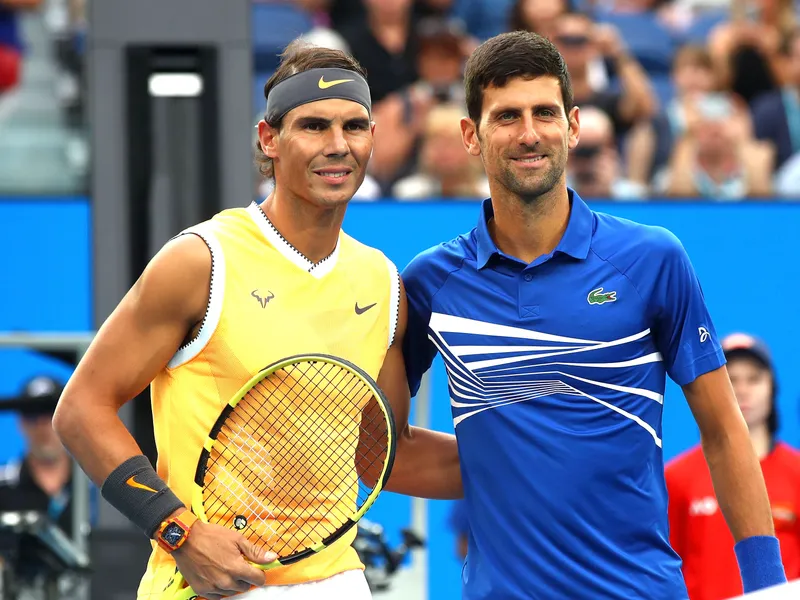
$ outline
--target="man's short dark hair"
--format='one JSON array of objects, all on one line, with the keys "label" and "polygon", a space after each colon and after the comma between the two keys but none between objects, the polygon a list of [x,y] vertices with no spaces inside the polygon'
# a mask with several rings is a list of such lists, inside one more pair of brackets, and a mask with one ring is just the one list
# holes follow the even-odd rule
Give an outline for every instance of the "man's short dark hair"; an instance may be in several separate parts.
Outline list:
[{"label": "man's short dark hair", "polygon": [[[322,68],[336,68],[354,71],[366,79],[366,71],[354,58],[339,50],[315,46],[301,40],[296,40],[287,46],[281,55],[281,60],[279,66],[264,86],[264,98],[267,99],[271,90],[277,85],[292,75],[313,69]],[[263,152],[260,141],[256,141],[255,160],[262,175],[267,178],[272,178],[274,174],[273,161]],[[275,122],[269,122],[269,125],[276,129],[280,129],[282,119]]]},{"label": "man's short dark hair", "polygon": [[552,42],[538,34],[524,31],[508,32],[489,39],[476,49],[467,62],[465,77],[466,100],[468,115],[477,125],[480,121],[484,90],[490,86],[503,87],[512,78],[520,78],[531,79],[543,76],[553,76],[559,80],[565,112],[569,114],[574,104],[571,80],[564,59]]}]

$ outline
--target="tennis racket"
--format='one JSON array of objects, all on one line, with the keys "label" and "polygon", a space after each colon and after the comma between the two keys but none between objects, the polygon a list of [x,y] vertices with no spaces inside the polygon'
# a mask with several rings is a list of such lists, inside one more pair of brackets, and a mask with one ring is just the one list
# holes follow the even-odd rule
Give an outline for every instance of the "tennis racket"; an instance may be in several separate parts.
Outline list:
[{"label": "tennis racket", "polygon": [[[250,379],[224,408],[209,434],[199,459],[194,482],[192,509],[199,520],[239,530],[259,550],[276,552],[278,560],[257,567],[264,570],[294,563],[325,549],[351,529],[372,506],[389,477],[395,455],[396,433],[391,407],[375,381],[361,369],[344,359],[318,354],[288,357],[266,368]],[[197,596],[178,572],[162,597],[174,600],[189,600]]]}]

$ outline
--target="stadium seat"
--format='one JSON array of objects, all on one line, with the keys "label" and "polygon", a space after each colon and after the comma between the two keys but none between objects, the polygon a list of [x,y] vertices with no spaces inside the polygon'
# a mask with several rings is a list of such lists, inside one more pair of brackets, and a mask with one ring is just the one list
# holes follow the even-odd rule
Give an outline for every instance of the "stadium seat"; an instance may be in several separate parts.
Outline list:
[{"label": "stadium seat", "polygon": [[270,71],[278,66],[278,56],[289,43],[299,36],[312,29],[313,23],[310,15],[305,11],[292,5],[288,2],[278,2],[274,3],[257,3],[253,4],[252,22],[254,59],[256,71]]},{"label": "stadium seat", "polygon": [[705,45],[709,35],[713,28],[719,24],[728,20],[728,16],[725,12],[709,11],[709,12],[698,16],[692,24],[682,36],[682,43],[700,44]]},{"label": "stadium seat", "polygon": [[661,24],[654,15],[648,13],[640,14],[624,14],[604,13],[597,16],[599,22],[611,24],[619,30],[622,39],[628,47],[630,51],[650,74],[663,74],[669,72],[676,44],[668,29]]}]

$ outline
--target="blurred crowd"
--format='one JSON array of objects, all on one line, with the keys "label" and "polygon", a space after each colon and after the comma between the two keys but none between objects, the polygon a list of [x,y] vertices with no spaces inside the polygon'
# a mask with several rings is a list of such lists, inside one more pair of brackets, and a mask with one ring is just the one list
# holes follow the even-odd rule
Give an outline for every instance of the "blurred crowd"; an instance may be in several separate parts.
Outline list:
[{"label": "blurred crowd", "polygon": [[[480,160],[462,150],[459,121],[465,113],[462,77],[465,60],[478,43],[507,30],[532,30],[551,39],[563,54],[571,74],[582,127],[580,144],[569,159],[569,183],[585,198],[629,200],[702,198],[714,201],[800,199],[800,0],[254,0],[254,119],[264,112],[263,85],[277,64],[277,55],[295,37],[302,36],[313,44],[344,49],[357,58],[367,70],[373,95],[376,139],[369,177],[356,197],[361,200],[391,197],[407,201],[434,198],[480,198],[489,195]],[[10,136],[30,111],[30,99],[17,100],[17,112],[3,107],[24,78],[26,63],[41,64],[43,59],[26,61],[25,54],[39,45],[26,43],[20,24],[24,16],[38,11],[52,42],[56,74],[48,84],[59,100],[61,131],[84,131],[82,71],[86,0],[0,0],[0,163],[11,164],[22,143],[9,146]],[[87,171],[86,149],[72,136],[65,139],[60,156],[70,168]],[[20,134],[26,144],[42,131],[31,126]],[[40,159],[54,145],[50,134],[48,146],[33,154]],[[0,164],[0,192],[4,191],[4,169]],[[261,183],[260,194],[268,191],[269,182]]]},{"label": "blurred crowd", "polygon": [[480,161],[462,151],[458,122],[463,114],[462,68],[471,50],[484,39],[507,30],[529,30],[550,38],[563,54],[572,77],[576,103],[581,109],[581,140],[567,167],[570,183],[583,197],[628,200],[655,198],[704,198],[720,202],[751,198],[800,197],[800,38],[796,0],[297,0],[313,21],[308,41],[347,50],[366,67],[375,102],[376,140],[370,180],[360,197],[389,196],[409,201],[437,196],[462,198],[487,196]]}]

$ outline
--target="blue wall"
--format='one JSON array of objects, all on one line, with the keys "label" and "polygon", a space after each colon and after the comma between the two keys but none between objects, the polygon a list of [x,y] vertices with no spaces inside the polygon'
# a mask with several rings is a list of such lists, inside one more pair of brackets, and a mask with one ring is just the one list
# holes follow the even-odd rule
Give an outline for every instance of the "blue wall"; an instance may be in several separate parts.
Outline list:
[{"label": "blue wall", "polygon": [[[90,208],[85,198],[64,199],[18,200],[0,198],[0,304],[0,332],[33,331],[37,332],[60,331],[86,331],[92,328]],[[34,352],[18,349],[0,349],[0,398],[17,394],[25,381],[35,375],[47,374],[65,382],[71,372],[70,367],[61,362]],[[19,455],[23,447],[15,415],[0,412],[0,463]]]},{"label": "blue wall", "polygon": [[[800,266],[796,251],[800,222],[800,204],[773,203],[750,203],[737,205],[680,203],[615,204],[595,203],[592,208],[646,223],[666,226],[683,241],[698,273],[719,333],[742,330],[760,334],[772,348],[781,384],[782,438],[793,444],[800,444],[800,423],[797,400],[800,396],[800,358],[794,347],[800,335],[797,301],[800,296]],[[91,326],[91,296],[90,213],[86,202],[0,201],[0,256],[5,257],[0,277],[0,329],[83,330]],[[344,230],[363,242],[380,248],[402,269],[417,252],[472,228],[478,216],[477,203],[365,203],[350,206]],[[454,538],[445,526],[448,502],[431,502],[430,509],[431,598],[446,600],[458,598],[460,564],[454,557]],[[678,387],[670,383],[666,390],[663,447],[668,458],[698,442],[698,432]],[[24,378],[42,365],[63,376],[67,370],[28,353],[0,351],[0,395],[12,393]],[[408,523],[409,499],[387,494],[368,515],[394,533]],[[433,370],[434,396],[431,425],[438,430],[452,431],[444,370],[438,361]],[[20,444],[14,421],[0,417],[0,460],[18,451]]]}]

